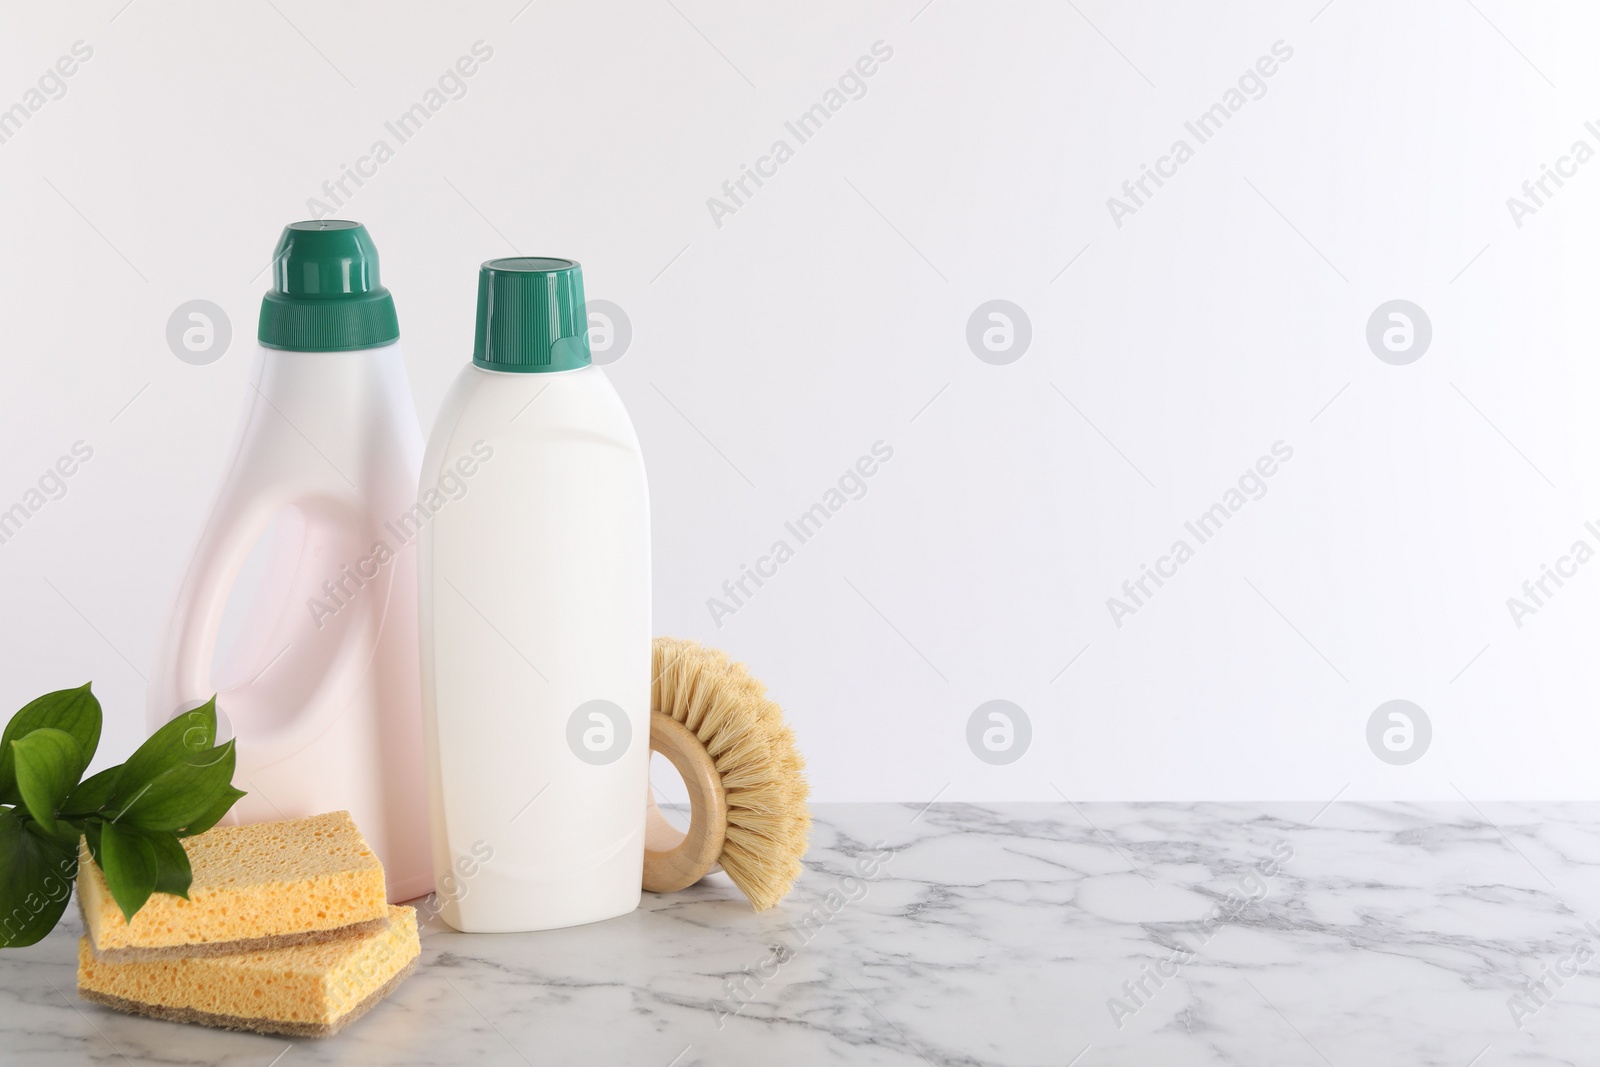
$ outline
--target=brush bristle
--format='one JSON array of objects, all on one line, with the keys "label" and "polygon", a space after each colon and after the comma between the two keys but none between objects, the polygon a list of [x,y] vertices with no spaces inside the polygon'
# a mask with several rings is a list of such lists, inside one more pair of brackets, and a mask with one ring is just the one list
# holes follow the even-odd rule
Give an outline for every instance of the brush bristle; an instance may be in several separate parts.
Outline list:
[{"label": "brush bristle", "polygon": [[662,637],[654,641],[652,708],[682,722],[705,746],[721,777],[728,804],[728,830],[719,863],[759,912],[773,906],[788,893],[801,872],[811,821],[806,801],[810,791],[803,774],[804,764],[778,705],[766,697],[765,687],[740,664],[731,663],[723,652],[687,640]]}]

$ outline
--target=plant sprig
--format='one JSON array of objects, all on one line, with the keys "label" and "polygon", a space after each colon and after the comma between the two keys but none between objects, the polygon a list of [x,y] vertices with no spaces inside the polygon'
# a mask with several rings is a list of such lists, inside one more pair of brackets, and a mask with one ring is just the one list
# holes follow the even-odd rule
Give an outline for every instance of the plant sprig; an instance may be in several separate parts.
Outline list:
[{"label": "plant sprig", "polygon": [[124,917],[130,921],[155,891],[187,898],[193,875],[181,839],[211,829],[245,793],[231,786],[236,760],[233,740],[217,747],[215,698],[169,721],[144,742],[126,762],[81,780],[97,749],[102,727],[102,708],[88,685],[43,695],[17,711],[0,735],[0,948],[33,945],[55,927],[67,905],[77,871],[79,839],[85,839]]}]

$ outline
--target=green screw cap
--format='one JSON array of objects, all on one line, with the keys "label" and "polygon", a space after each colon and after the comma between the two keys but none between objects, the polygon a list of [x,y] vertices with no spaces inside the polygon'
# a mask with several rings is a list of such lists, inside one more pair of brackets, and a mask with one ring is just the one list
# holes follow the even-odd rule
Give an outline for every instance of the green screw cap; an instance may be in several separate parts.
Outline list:
[{"label": "green screw cap", "polygon": [[383,346],[397,341],[400,335],[392,296],[380,283],[378,253],[364,225],[339,219],[294,222],[284,228],[273,256],[273,287],[263,296],[257,336],[263,347],[304,351],[336,351]]},{"label": "green screw cap", "polygon": [[473,364],[484,369],[513,372],[547,372],[577,369],[591,364],[587,316],[580,263],[565,258],[515,257],[487,261],[480,269]]}]

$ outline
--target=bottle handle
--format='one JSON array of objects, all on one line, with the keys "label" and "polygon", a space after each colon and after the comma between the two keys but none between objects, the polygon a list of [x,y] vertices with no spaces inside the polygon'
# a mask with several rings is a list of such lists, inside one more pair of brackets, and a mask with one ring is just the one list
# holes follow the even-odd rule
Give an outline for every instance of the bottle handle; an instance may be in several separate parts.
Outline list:
[{"label": "bottle handle", "polygon": [[[288,507],[299,507],[309,525],[321,522],[343,525],[350,519],[343,502],[320,489],[284,478],[229,493],[220,500],[196,551],[180,592],[159,677],[152,681],[149,724],[153,731],[178,712],[213,693],[212,664],[225,608],[244,564],[273,517]],[[231,706],[244,714],[252,726],[250,740],[240,751],[240,772],[247,773],[276,764],[304,749],[329,728],[376,654],[378,632],[371,610],[361,610],[336,620],[322,639],[334,641],[320,661],[300,666],[315,675],[313,686],[271,701],[255,679],[220,694],[219,705],[225,716]],[[263,704],[274,724],[254,721]],[[393,573],[385,576],[383,600],[389,596]],[[294,673],[293,659],[278,671]],[[282,578],[287,581],[299,576],[299,570]],[[296,557],[297,568],[304,560],[303,553]]]},{"label": "bottle handle", "polygon": [[269,491],[227,492],[218,502],[196,548],[181,585],[166,636],[167,647],[151,683],[149,726],[153,731],[181,710],[182,702],[202,699],[212,693],[211,666],[226,604],[246,560],[273,517],[299,497],[297,488],[282,482]]}]

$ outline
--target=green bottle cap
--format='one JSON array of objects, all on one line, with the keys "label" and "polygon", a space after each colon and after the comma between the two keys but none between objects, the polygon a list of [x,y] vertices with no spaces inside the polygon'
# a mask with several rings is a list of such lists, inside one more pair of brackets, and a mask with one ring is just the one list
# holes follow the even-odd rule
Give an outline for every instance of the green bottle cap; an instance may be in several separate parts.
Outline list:
[{"label": "green bottle cap", "polygon": [[480,267],[473,365],[486,369],[514,372],[544,372],[573,370],[591,363],[586,307],[580,263],[566,258],[516,257],[490,260]]},{"label": "green bottle cap", "polygon": [[389,345],[400,337],[392,295],[380,283],[378,253],[364,225],[339,219],[294,222],[284,228],[274,255],[272,288],[263,296],[257,336],[263,347],[304,351],[337,351]]}]

